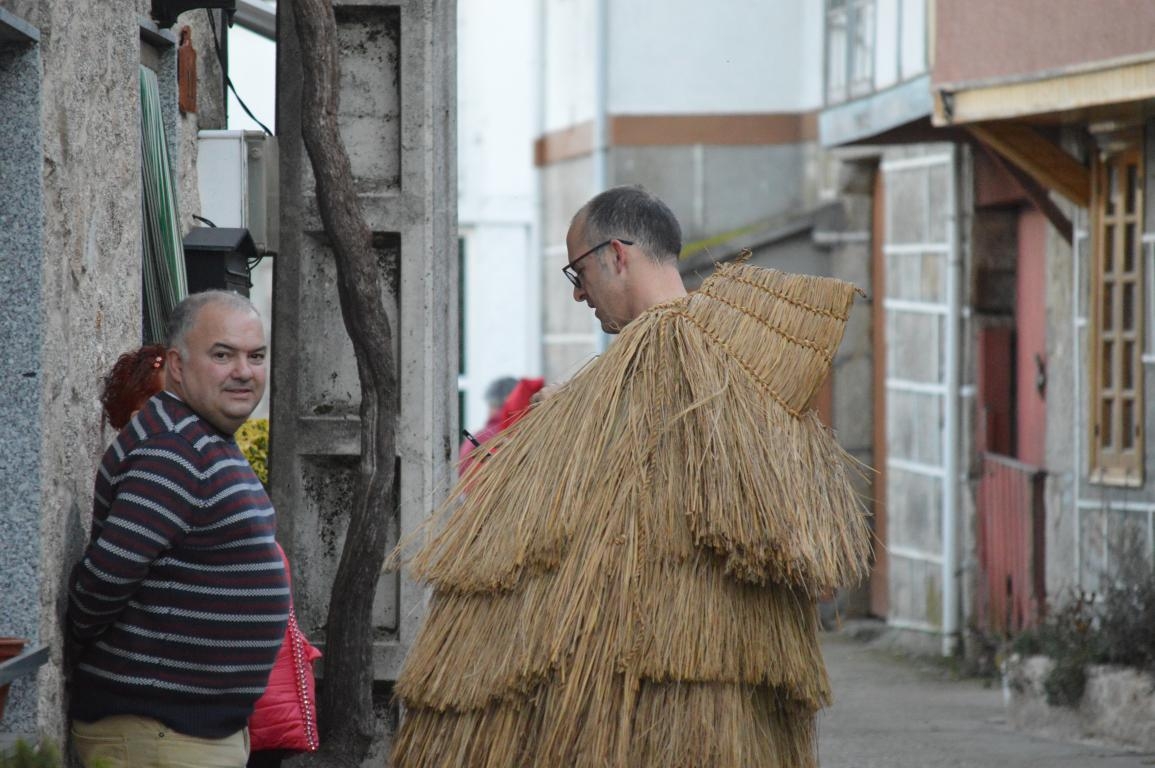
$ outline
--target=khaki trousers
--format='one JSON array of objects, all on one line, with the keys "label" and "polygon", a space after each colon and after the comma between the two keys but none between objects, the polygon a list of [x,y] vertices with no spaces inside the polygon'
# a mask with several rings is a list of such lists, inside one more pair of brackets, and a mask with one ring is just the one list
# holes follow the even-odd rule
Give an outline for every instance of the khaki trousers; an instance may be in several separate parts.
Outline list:
[{"label": "khaki trousers", "polygon": [[204,739],[181,734],[155,720],[138,716],[121,715],[109,717],[93,723],[73,721],[71,733],[74,746],[85,768],[244,768],[249,754],[249,736],[247,728],[222,739]]}]

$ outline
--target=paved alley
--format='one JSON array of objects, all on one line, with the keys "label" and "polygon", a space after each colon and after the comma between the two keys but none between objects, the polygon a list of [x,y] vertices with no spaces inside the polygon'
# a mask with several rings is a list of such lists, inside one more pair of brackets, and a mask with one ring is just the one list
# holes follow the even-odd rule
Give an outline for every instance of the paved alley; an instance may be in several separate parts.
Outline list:
[{"label": "paved alley", "polygon": [[1012,730],[1006,721],[1002,692],[996,684],[986,688],[981,681],[953,679],[950,673],[932,662],[907,659],[836,633],[824,638],[824,649],[836,703],[819,717],[819,751],[821,768],[1070,768],[1135,768],[1155,766],[1155,754],[1141,754],[1112,747],[1054,742]]}]

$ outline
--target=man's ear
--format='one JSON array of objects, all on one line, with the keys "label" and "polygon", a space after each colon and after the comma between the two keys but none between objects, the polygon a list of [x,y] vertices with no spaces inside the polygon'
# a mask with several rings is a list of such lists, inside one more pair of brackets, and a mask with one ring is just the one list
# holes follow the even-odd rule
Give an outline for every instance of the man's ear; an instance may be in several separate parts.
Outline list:
[{"label": "man's ear", "polygon": [[627,267],[631,255],[627,249],[628,247],[619,240],[615,239],[611,241],[611,246],[613,250],[613,266],[615,272],[621,272]]},{"label": "man's ear", "polygon": [[183,362],[180,357],[178,350],[174,348],[169,348],[165,354],[165,374],[167,379],[175,381],[179,384],[183,379]]}]

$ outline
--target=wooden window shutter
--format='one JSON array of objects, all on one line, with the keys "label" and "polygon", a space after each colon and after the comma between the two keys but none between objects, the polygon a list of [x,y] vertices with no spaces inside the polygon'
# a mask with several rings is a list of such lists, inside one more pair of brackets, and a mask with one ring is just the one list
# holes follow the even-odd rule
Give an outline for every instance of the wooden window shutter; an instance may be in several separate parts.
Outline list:
[{"label": "wooden window shutter", "polygon": [[1143,361],[1144,310],[1142,241],[1143,221],[1143,162],[1141,145],[1137,139],[1123,150],[1095,158],[1093,167],[1092,216],[1092,313],[1090,319],[1090,459],[1091,481],[1110,485],[1139,486],[1143,481],[1144,440]]}]

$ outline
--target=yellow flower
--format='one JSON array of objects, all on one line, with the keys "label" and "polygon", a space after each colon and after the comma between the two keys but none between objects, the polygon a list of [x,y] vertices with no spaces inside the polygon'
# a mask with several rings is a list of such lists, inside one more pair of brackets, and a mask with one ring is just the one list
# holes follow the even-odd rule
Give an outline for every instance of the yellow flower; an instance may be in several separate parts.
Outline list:
[{"label": "yellow flower", "polygon": [[264,485],[268,486],[269,419],[265,418],[259,419],[250,419],[244,423],[236,433],[236,443],[252,467],[255,473]]}]

